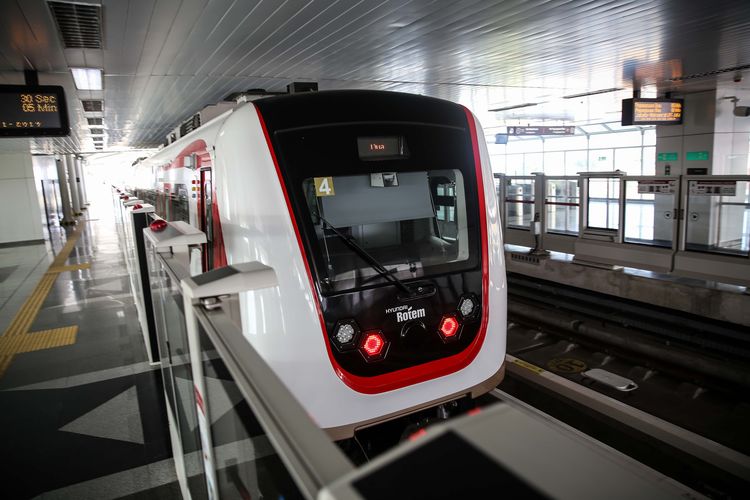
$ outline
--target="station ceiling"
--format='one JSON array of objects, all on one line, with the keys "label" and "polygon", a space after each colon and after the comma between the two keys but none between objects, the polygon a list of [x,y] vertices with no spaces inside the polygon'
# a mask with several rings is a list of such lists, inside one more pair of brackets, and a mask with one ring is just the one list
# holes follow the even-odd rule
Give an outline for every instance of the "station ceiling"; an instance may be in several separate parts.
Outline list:
[{"label": "station ceiling", "polygon": [[[88,117],[103,117],[105,151],[157,147],[175,126],[205,106],[219,102],[232,93],[257,88],[282,92],[291,81],[317,81],[321,90],[359,88],[413,92],[462,102],[478,113],[486,128],[544,120],[557,124],[619,120],[619,101],[638,87],[647,92],[693,92],[725,85],[750,90],[750,0],[653,0],[649,1],[539,0],[329,0],[75,0],[88,9],[59,5],[67,31],[63,36],[47,0],[0,0],[0,84],[24,83],[23,70],[38,70],[40,84],[64,85],[73,126],[70,137],[51,139],[0,139],[0,151],[29,151],[36,153],[94,152]],[[103,68],[103,91],[77,91],[70,72],[71,67]],[[103,99],[103,112],[84,112],[81,100]],[[487,111],[529,103],[538,105],[495,112]],[[589,96],[569,97],[609,89],[621,89]]]}]

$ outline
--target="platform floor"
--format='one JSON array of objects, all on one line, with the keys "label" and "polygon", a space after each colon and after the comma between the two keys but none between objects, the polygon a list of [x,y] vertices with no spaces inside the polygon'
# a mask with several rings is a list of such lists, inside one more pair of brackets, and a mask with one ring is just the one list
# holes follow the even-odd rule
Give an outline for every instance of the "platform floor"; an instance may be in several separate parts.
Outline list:
[{"label": "platform floor", "polygon": [[95,199],[74,228],[52,230],[51,242],[41,245],[0,248],[0,430],[0,441],[5,457],[0,472],[3,498],[36,498],[105,499],[109,498],[158,499],[181,498],[171,457],[160,371],[148,363],[114,223],[111,201],[106,197]]}]

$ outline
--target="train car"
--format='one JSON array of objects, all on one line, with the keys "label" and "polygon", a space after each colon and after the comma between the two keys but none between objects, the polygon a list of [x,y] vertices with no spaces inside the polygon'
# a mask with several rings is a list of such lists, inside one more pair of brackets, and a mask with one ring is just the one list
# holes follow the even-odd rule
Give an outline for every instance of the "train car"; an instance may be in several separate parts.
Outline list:
[{"label": "train car", "polygon": [[279,286],[241,295],[242,333],[302,403],[312,418],[334,438],[350,437],[356,429],[460,398],[484,394],[503,378],[506,334],[506,281],[500,220],[488,154],[480,125],[472,113],[458,104],[423,96],[377,91],[329,91],[268,98],[241,105],[175,142],[142,164],[153,171],[151,186],[134,187],[139,198],[149,200],[164,218],[185,220],[206,232],[208,241],[201,256],[204,272],[234,263],[257,261],[275,269]]}]

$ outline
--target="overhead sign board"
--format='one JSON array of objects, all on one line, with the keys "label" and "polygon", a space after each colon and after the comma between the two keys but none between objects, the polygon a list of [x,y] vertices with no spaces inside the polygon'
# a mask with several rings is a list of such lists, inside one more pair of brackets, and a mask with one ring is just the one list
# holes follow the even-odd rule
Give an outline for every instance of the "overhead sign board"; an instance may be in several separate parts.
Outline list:
[{"label": "overhead sign board", "polygon": [[575,126],[539,126],[535,127],[529,126],[507,126],[508,135],[521,136],[539,136],[554,135],[558,136],[565,135],[575,135]]},{"label": "overhead sign board", "polygon": [[13,85],[0,85],[0,137],[64,136],[69,134],[69,124],[64,89],[60,86],[35,86]]},{"label": "overhead sign board", "polygon": [[631,98],[622,101],[622,116],[621,123],[623,126],[632,125],[677,125],[682,124],[683,116],[683,100],[679,99],[653,98]]}]

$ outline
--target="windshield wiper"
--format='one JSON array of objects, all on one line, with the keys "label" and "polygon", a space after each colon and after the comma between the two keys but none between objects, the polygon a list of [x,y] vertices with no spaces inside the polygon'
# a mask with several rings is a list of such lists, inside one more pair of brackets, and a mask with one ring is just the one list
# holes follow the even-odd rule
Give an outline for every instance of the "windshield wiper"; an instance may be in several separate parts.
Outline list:
[{"label": "windshield wiper", "polygon": [[413,291],[406,285],[389,271],[378,261],[354,241],[354,239],[342,233],[331,224],[323,217],[317,214],[318,218],[332,230],[334,234],[340,238],[345,244],[365,261],[368,265],[382,276],[409,295],[413,295]]}]

